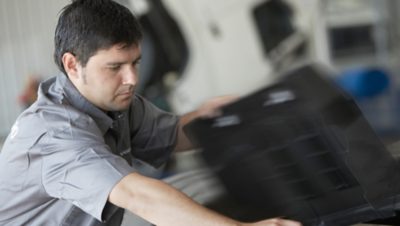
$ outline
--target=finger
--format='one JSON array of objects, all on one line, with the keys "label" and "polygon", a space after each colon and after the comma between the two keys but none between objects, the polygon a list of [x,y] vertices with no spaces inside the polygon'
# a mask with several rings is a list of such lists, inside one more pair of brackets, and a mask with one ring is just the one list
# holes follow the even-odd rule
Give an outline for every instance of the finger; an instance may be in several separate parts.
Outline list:
[{"label": "finger", "polygon": [[221,96],[216,98],[213,100],[214,104],[214,105],[219,106],[223,106],[233,102],[239,99],[239,96],[235,95],[224,95],[226,96]]},{"label": "finger", "polygon": [[255,224],[253,225],[258,226],[299,226],[303,225],[299,222],[291,220],[284,219],[278,218],[271,218],[273,219],[269,219],[262,221],[258,222]]},{"label": "finger", "polygon": [[282,226],[301,226],[301,223],[298,222],[293,220],[284,219],[278,218],[277,221],[277,225]]}]

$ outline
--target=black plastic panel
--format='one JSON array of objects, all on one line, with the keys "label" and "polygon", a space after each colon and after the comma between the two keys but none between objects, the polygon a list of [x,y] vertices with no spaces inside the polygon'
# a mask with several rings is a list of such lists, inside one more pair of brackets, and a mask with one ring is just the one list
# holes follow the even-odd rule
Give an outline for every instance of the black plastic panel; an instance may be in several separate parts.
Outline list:
[{"label": "black plastic panel", "polygon": [[224,107],[222,116],[212,119],[199,119],[184,127],[191,140],[204,148],[203,155],[205,160],[216,173],[234,200],[242,206],[252,210],[247,213],[247,221],[276,216],[284,216],[302,221],[306,225],[347,225],[379,218],[385,218],[393,215],[400,183],[399,168],[395,160],[366,121],[353,99],[328,80],[326,72],[311,66],[306,66],[290,72],[276,85],[265,88],[230,105]]}]

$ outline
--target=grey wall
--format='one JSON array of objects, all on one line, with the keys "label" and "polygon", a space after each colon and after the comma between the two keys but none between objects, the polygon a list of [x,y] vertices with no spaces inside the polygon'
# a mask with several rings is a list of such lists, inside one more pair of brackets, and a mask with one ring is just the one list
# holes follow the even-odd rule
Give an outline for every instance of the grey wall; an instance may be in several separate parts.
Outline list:
[{"label": "grey wall", "polygon": [[16,118],[22,109],[17,100],[18,95],[20,94],[26,81],[26,77],[30,74],[39,74],[45,78],[53,75],[58,72],[52,58],[53,46],[53,36],[58,14],[62,7],[70,1],[64,0],[0,0],[0,136],[6,136]]}]

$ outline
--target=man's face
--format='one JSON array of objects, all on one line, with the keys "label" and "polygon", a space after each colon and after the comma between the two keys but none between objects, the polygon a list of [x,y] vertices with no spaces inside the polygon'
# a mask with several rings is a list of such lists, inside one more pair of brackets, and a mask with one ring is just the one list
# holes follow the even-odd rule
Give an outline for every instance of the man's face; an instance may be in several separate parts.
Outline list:
[{"label": "man's face", "polygon": [[78,66],[78,78],[73,83],[84,97],[99,108],[106,111],[117,111],[126,109],[130,106],[138,80],[138,66],[141,54],[140,46],[134,44],[130,46],[115,45],[108,49],[100,50],[94,55],[90,57],[85,67]]}]

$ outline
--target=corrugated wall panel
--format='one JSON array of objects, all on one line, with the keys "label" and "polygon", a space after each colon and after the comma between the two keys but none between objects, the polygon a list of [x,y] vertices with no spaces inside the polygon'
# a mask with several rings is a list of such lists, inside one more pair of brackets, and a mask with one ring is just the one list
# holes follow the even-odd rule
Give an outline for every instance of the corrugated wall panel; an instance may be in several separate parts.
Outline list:
[{"label": "corrugated wall panel", "polygon": [[0,137],[7,135],[14,121],[22,109],[17,100],[17,98],[24,86],[27,76],[31,74],[38,74],[45,78],[58,73],[52,57],[54,28],[57,20],[58,12],[70,1],[64,0],[0,0],[0,99]]}]

